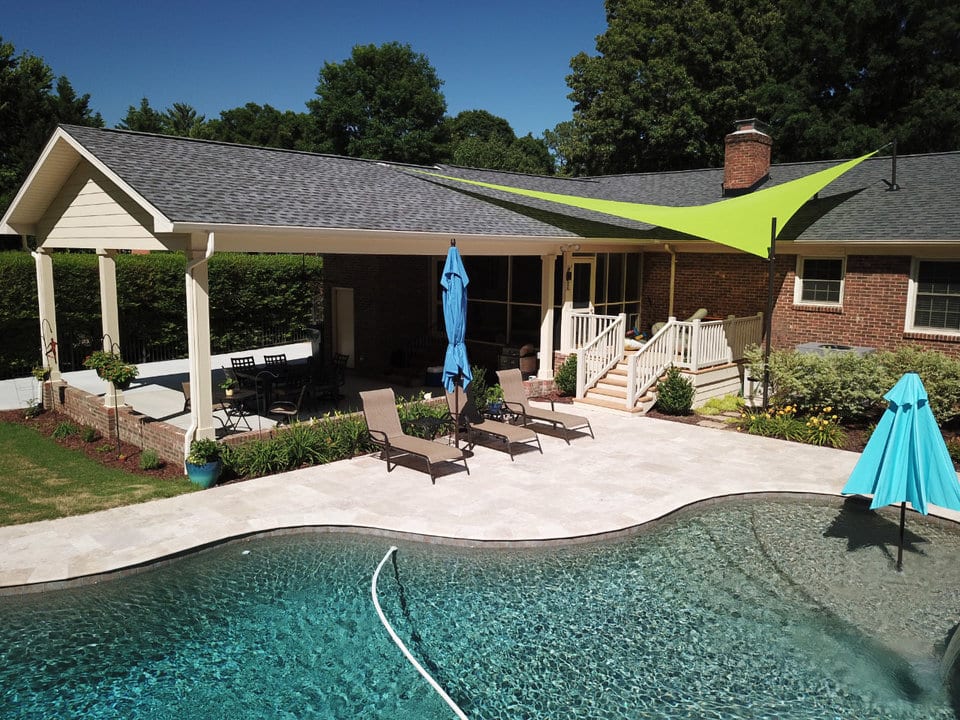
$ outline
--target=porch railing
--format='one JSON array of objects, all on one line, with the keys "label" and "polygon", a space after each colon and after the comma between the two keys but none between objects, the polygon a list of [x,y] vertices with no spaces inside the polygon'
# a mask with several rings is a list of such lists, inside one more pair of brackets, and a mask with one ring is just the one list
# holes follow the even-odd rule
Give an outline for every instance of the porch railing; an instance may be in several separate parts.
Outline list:
[{"label": "porch railing", "polygon": [[[580,338],[579,333],[599,330],[587,342],[577,345],[577,388],[576,397],[583,397],[587,389],[596,385],[603,376],[623,359],[626,322],[626,314],[616,316],[584,315],[574,315],[574,338]],[[588,318],[594,321],[577,322]]]},{"label": "porch railing", "polygon": [[[693,371],[741,361],[747,346],[760,343],[762,338],[762,312],[756,315],[715,321],[679,321],[672,316],[663,328],[639,350],[628,358],[627,407],[631,408],[671,365]],[[575,314],[571,316],[573,345],[578,356],[577,369],[577,398],[581,397],[624,357],[626,315],[611,316],[584,314]]]},{"label": "porch railing", "polygon": [[715,321],[679,321],[671,317],[665,326],[633,356],[629,358],[626,406],[631,409],[635,404],[671,365],[695,371],[741,361],[747,346],[760,343],[762,338],[762,313],[752,316]]}]

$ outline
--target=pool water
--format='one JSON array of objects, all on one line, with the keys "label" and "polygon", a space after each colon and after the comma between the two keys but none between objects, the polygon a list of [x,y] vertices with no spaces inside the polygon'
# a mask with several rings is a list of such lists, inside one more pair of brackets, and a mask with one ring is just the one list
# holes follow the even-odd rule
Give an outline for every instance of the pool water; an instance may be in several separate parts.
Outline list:
[{"label": "pool water", "polygon": [[766,500],[718,505],[679,516],[642,535],[620,541],[532,550],[455,548],[356,535],[304,534],[277,536],[230,544],[133,577],[65,591],[0,599],[0,718],[332,718],[447,719],[453,715],[403,658],[378,621],[368,593],[372,573],[391,543],[399,546],[396,568],[386,564],[378,588],[384,612],[412,651],[472,719],[771,718],[955,718],[940,676],[939,658],[960,611],[960,537],[953,531],[912,522],[902,575],[893,571],[897,522],[847,504]]}]

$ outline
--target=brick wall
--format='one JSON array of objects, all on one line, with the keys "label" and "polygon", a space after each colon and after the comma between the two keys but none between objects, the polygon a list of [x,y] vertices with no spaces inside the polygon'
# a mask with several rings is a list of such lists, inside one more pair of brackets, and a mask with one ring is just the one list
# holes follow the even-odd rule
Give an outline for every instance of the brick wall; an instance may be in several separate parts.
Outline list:
[{"label": "brick wall", "polygon": [[[790,348],[805,342],[825,342],[892,349],[908,344],[939,351],[953,357],[960,357],[960,338],[947,335],[930,335],[904,332],[911,258],[907,256],[878,256],[852,255],[847,258],[843,305],[837,309],[797,305],[793,303],[796,263],[796,255],[782,255],[777,258],[775,281],[776,298],[772,342],[774,348]],[[683,320],[700,307],[706,307],[711,316],[724,317],[729,314],[743,316],[765,311],[767,288],[767,262],[745,254],[678,254],[675,289],[674,315]],[[646,330],[655,322],[666,319],[668,314],[670,258],[668,253],[646,253],[644,261],[643,314]]]},{"label": "brick wall", "polygon": [[724,179],[723,186],[725,191],[745,190],[752,187],[769,173],[771,157],[772,139],[764,133],[754,130],[746,130],[727,135],[725,139]]}]

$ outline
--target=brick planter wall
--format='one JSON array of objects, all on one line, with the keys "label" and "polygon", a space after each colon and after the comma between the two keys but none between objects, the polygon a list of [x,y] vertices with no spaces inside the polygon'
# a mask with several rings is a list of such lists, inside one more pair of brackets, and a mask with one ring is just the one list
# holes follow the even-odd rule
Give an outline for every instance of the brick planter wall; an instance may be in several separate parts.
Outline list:
[{"label": "brick planter wall", "polygon": [[[167,423],[137,413],[129,406],[121,405],[116,411],[119,421],[121,440],[156,452],[158,456],[165,461],[176,464],[183,463],[184,430]],[[58,383],[48,382],[44,386],[44,406],[63,413],[82,425],[95,428],[108,440],[116,440],[115,410],[111,407],[105,407],[103,398],[62,382]]]}]

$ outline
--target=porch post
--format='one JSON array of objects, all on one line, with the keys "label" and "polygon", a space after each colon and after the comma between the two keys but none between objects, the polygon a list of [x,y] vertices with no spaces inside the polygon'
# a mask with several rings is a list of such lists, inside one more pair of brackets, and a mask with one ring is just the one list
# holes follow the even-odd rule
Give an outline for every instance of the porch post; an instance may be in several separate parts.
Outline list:
[{"label": "porch post", "polygon": [[572,303],[572,275],[573,269],[571,252],[563,250],[562,282],[563,286],[561,296],[562,303],[561,308],[560,347],[561,352],[568,352],[573,346],[573,337],[571,325]]},{"label": "porch post", "polygon": [[[121,354],[120,341],[115,256],[117,252],[113,250],[97,249],[100,289],[102,328],[103,335],[102,346],[105,351]],[[109,391],[104,395],[104,406],[109,407],[124,405],[123,392],[110,385]]]},{"label": "porch post", "polygon": [[213,234],[209,235],[207,251],[193,246],[185,252],[187,259],[185,277],[189,358],[189,378],[191,389],[191,423],[185,435],[185,455],[192,439],[213,439],[216,435],[213,421],[212,382],[210,347],[209,298],[208,267],[206,261],[213,252]]},{"label": "porch post", "polygon": [[552,379],[554,375],[553,370],[554,344],[554,307],[556,254],[546,254],[541,256],[541,317],[538,370],[537,377],[543,380]]},{"label": "porch post", "polygon": [[42,363],[50,372],[50,380],[57,381],[61,379],[57,341],[56,311],[52,263],[52,255],[46,250],[39,248],[32,255],[35,261],[38,297]]}]

